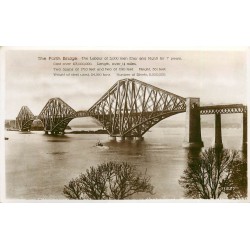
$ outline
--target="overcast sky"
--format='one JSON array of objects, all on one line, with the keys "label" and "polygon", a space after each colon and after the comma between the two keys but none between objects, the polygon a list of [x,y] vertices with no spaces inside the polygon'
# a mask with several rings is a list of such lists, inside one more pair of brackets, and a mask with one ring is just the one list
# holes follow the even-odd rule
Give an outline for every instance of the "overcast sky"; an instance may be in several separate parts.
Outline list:
[{"label": "overcast sky", "polygon": [[[201,97],[201,104],[220,103],[242,103],[246,104],[247,97],[246,84],[246,51],[181,51],[143,51],[139,52],[131,51],[124,52],[118,51],[45,51],[31,50],[21,51],[11,50],[6,52],[6,73],[5,77],[6,89],[6,119],[15,119],[21,107],[24,105],[28,106],[35,115],[38,115],[48,100],[53,97],[60,97],[73,108],[77,111],[80,110],[87,110],[118,80],[127,77],[119,77],[114,73],[109,77],[53,77],[53,61],[42,61],[37,59],[38,57],[73,56],[81,57],[98,56],[106,57],[113,56],[122,56],[131,57],[148,56],[181,57],[181,61],[174,61],[166,60],[159,62],[152,61],[138,62],[135,68],[135,74],[139,67],[166,67],[166,76],[162,77],[134,77],[140,80],[184,97]],[[97,63],[93,62],[93,66]]]}]

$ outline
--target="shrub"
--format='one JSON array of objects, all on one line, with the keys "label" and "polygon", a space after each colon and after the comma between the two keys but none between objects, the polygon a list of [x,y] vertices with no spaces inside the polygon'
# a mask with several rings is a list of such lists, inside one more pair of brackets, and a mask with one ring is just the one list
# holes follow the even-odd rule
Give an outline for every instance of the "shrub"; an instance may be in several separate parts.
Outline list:
[{"label": "shrub", "polygon": [[95,167],[91,167],[87,170],[85,174],[81,174],[76,178],[71,180],[68,185],[65,185],[63,192],[65,196],[69,199],[92,199],[97,200],[116,199],[120,200],[125,199],[137,193],[146,193],[153,194],[153,187],[150,183],[150,177],[146,176],[146,172],[144,174],[137,172],[136,167],[125,162],[118,163],[116,162],[107,162],[109,163],[104,163]]}]

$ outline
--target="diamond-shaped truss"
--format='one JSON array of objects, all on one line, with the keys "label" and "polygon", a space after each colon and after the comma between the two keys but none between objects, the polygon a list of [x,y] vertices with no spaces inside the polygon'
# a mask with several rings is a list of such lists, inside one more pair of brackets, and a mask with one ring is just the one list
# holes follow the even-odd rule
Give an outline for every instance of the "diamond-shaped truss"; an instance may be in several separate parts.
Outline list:
[{"label": "diamond-shaped truss", "polygon": [[16,120],[17,128],[22,131],[29,131],[31,127],[32,123],[35,119],[35,117],[28,107],[26,106],[22,106],[21,110],[19,112],[18,117],[17,115]]},{"label": "diamond-shaped truss", "polygon": [[88,111],[89,115],[99,120],[112,136],[141,136],[153,126],[160,121],[172,115],[183,112],[186,110],[185,98],[173,94],[164,90],[134,79],[125,79],[119,81],[104,94]]},{"label": "diamond-shaped truss", "polygon": [[63,101],[62,99],[58,98],[51,98],[47,103],[41,112],[38,117],[42,122],[44,126],[44,131],[49,131],[53,134],[63,133],[66,127],[70,121],[76,117],[76,111]]},{"label": "diamond-shaped truss", "polygon": [[[186,111],[186,99],[182,97],[140,81],[135,79],[125,79],[117,81],[88,111],[83,110],[77,112],[62,100],[59,98],[53,98],[49,100],[37,118],[41,120],[44,126],[44,130],[53,134],[64,133],[65,128],[72,119],[79,117],[85,117],[90,116],[95,118],[101,122],[103,126],[108,132],[112,136],[140,137],[145,133],[153,126],[160,121],[170,116]],[[228,105],[216,105],[199,107],[200,115],[213,114],[243,113],[247,115],[247,106],[240,104],[230,104]],[[18,128],[23,131],[30,130],[32,123],[36,118],[27,106],[23,106],[20,111],[16,119],[16,123]]]},{"label": "diamond-shaped truss", "polygon": [[200,113],[201,115],[218,114],[227,114],[238,113],[242,113],[247,112],[247,106],[245,106],[242,104],[231,104],[227,105],[220,105],[204,106],[200,107]]}]

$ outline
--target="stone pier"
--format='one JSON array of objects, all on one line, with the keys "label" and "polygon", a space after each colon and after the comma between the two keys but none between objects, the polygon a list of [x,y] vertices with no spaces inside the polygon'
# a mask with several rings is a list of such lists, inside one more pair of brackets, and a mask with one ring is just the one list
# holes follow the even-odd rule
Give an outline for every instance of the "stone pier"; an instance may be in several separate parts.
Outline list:
[{"label": "stone pier", "polygon": [[223,147],[222,139],[221,124],[221,114],[219,113],[217,114],[215,114],[215,139],[214,148],[218,149],[222,149]]},{"label": "stone pier", "polygon": [[128,141],[132,141],[133,139],[133,137],[125,137],[125,140]]},{"label": "stone pier", "polygon": [[125,137],[123,136],[117,136],[116,139],[117,142],[121,142],[125,140]]},{"label": "stone pier", "polygon": [[243,131],[242,137],[243,135],[242,142],[242,151],[247,151],[247,109],[245,109],[243,113],[243,124],[242,133]]},{"label": "stone pier", "polygon": [[186,113],[185,138],[183,143],[183,147],[186,148],[200,148],[204,146],[204,145],[201,138],[201,134],[200,113],[200,109],[199,111],[200,103],[200,99],[198,98],[193,98],[189,97],[191,98],[186,98]]},{"label": "stone pier", "polygon": [[110,136],[109,138],[110,140],[119,142],[124,141],[135,141],[133,140],[139,141],[143,141],[144,139],[144,137],[140,136],[133,137],[131,136]]},{"label": "stone pier", "polygon": [[140,136],[136,136],[135,138],[134,136],[134,140],[139,141],[143,141],[144,139],[144,137]]}]

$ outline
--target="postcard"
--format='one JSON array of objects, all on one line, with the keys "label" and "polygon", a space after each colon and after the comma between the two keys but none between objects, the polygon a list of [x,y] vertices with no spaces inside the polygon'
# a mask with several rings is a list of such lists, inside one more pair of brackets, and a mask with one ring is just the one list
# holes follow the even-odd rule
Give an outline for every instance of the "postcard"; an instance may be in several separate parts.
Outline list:
[{"label": "postcard", "polygon": [[248,201],[247,148],[247,75],[247,56],[248,48],[208,50],[96,50],[49,48],[20,48],[1,47],[1,92],[3,103],[1,118],[3,122],[1,138],[3,157],[1,169],[1,198],[2,202],[53,201],[79,201],[89,202],[93,200],[160,201],[184,201],[197,200],[236,201],[241,202]]}]

